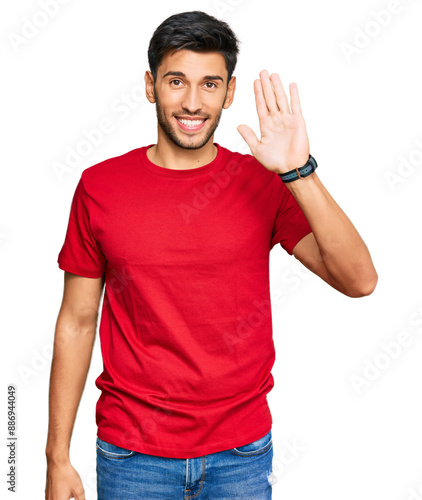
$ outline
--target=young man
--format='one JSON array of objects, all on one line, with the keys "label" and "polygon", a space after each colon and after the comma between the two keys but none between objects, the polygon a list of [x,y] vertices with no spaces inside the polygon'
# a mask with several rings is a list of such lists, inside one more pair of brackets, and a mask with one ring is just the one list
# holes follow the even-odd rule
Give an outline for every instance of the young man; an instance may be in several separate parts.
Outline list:
[{"label": "young man", "polygon": [[145,73],[146,98],[157,107],[158,141],[85,169],[74,193],[65,241],[58,258],[59,267],[65,271],[64,299],[57,320],[50,386],[50,422],[46,449],[47,463],[46,500],[85,499],[81,479],[69,461],[69,447],[75,416],[86,379],[95,336],[99,303],[104,283],[105,289],[99,333],[104,369],[95,384],[102,392],[96,407],[97,437],[97,483],[99,500],[172,498],[189,499],[271,499],[272,465],[271,415],[265,395],[274,387],[271,371],[275,359],[269,287],[269,252],[277,243],[335,289],[353,298],[371,294],[378,278],[367,249],[357,231],[321,183],[312,158],[296,85],[290,84],[291,110],[279,76],[263,70],[254,85],[261,135],[260,141],[248,126],[237,127],[253,155],[234,153],[212,141],[222,113],[233,102],[236,80],[233,74],[238,52],[238,40],[227,24],[196,10],[171,16],[156,29],[148,47],[150,70]]}]

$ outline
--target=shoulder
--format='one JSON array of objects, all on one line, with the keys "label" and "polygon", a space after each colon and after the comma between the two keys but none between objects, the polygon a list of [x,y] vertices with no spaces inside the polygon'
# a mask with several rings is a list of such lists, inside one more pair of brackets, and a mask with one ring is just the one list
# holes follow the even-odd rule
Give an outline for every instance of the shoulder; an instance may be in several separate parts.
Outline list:
[{"label": "shoulder", "polygon": [[91,166],[83,170],[81,175],[81,179],[85,186],[91,186],[99,183],[116,182],[118,175],[124,172],[135,165],[139,162],[139,152],[141,148],[137,148],[120,155],[106,159]]},{"label": "shoulder", "polygon": [[225,162],[230,166],[237,167],[238,172],[244,171],[243,172],[249,175],[253,175],[255,180],[261,178],[265,182],[275,181],[278,184],[277,180],[282,180],[273,172],[272,172],[265,167],[251,154],[232,151],[219,145],[219,147],[223,150]]}]

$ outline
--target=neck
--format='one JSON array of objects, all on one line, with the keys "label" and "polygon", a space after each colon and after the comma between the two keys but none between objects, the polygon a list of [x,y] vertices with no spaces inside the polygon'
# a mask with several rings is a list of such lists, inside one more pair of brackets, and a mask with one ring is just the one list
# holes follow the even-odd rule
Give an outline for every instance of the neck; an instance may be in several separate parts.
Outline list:
[{"label": "neck", "polygon": [[147,150],[147,155],[150,161],[159,166],[166,168],[178,170],[181,169],[194,169],[205,165],[214,160],[217,155],[218,149],[213,143],[214,133],[210,138],[206,144],[201,149],[185,149],[176,145],[161,131],[159,126],[157,144]]}]

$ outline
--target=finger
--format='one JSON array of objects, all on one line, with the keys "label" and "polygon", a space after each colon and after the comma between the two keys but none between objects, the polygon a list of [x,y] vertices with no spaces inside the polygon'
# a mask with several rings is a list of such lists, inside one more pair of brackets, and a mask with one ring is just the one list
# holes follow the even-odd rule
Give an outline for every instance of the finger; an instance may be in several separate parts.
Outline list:
[{"label": "finger", "polygon": [[263,93],[265,101],[270,113],[275,113],[280,111],[277,104],[275,95],[273,87],[272,87],[270,78],[267,70],[263,70],[260,72],[261,84],[263,89]]},{"label": "finger", "polygon": [[251,128],[247,126],[242,124],[237,127],[237,129],[240,134],[248,145],[252,153],[255,149],[256,146],[259,142],[254,132]]},{"label": "finger", "polygon": [[254,83],[254,87],[256,106],[257,111],[259,119],[260,121],[269,115],[269,110],[267,106],[267,104],[264,98],[261,81],[259,80],[255,80]]},{"label": "finger", "polygon": [[86,500],[85,491],[82,484],[78,486],[73,488],[72,487],[71,493],[73,496],[69,498],[73,498],[76,500]]},{"label": "finger", "polygon": [[299,96],[297,84],[295,83],[291,83],[289,87],[290,94],[291,98],[290,98],[292,113],[295,114],[302,114],[302,113]]},{"label": "finger", "polygon": [[282,113],[291,113],[290,110],[288,100],[286,95],[279,75],[276,73],[271,75],[271,81],[273,82],[275,93],[277,103],[279,108]]}]

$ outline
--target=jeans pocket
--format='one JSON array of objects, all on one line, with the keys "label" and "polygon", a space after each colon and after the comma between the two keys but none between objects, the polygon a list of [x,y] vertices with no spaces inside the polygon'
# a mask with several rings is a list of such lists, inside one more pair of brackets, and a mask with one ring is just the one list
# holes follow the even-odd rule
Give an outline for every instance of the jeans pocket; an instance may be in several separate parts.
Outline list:
[{"label": "jeans pocket", "polygon": [[111,444],[97,437],[96,444],[96,448],[98,453],[108,458],[115,459],[124,459],[132,456],[138,452],[131,450]]},{"label": "jeans pocket", "polygon": [[271,429],[268,434],[259,439],[245,445],[239,447],[233,448],[230,451],[234,454],[241,456],[253,456],[260,455],[268,451],[272,446],[272,434]]}]

